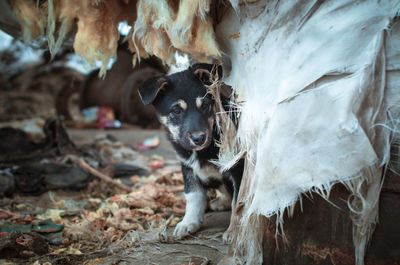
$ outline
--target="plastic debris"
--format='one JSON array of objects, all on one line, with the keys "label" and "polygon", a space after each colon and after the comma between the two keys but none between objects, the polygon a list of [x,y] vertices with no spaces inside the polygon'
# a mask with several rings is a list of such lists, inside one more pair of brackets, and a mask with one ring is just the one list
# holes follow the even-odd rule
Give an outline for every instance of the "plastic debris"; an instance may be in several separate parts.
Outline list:
[{"label": "plastic debris", "polygon": [[102,106],[104,107],[99,107],[97,113],[97,124],[99,129],[112,128],[120,128],[121,126],[121,122],[115,119],[114,109],[113,111],[112,107],[106,106]]},{"label": "plastic debris", "polygon": [[151,161],[149,165],[150,168],[153,169],[158,169],[163,167],[164,165],[165,164],[161,161]]},{"label": "plastic debris", "polygon": [[138,143],[136,148],[139,150],[147,150],[155,148],[159,146],[160,142],[160,140],[158,136],[153,136],[155,137],[148,138],[143,141]]}]

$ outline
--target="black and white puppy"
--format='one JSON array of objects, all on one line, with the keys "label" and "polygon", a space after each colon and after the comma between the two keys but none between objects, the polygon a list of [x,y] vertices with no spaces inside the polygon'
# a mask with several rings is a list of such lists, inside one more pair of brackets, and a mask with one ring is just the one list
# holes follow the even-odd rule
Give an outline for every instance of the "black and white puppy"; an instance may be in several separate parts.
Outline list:
[{"label": "black and white puppy", "polygon": [[210,85],[207,76],[218,74],[220,78],[222,74],[221,67],[205,64],[197,64],[184,71],[169,75],[155,77],[145,81],[139,89],[139,93],[144,104],[152,104],[155,108],[159,119],[166,129],[169,138],[181,163],[184,180],[184,185],[186,204],[186,210],[183,220],[175,227],[174,236],[183,237],[198,230],[203,220],[207,204],[206,193],[207,188],[219,188],[224,195],[217,200],[210,203],[210,208],[214,210],[223,210],[229,208],[232,198],[232,206],[234,205],[239,189],[243,171],[243,165],[242,161],[226,172],[221,173],[216,165],[209,161],[218,158],[219,148],[216,143],[220,138],[215,124],[214,101],[212,97],[207,91],[206,85]]}]

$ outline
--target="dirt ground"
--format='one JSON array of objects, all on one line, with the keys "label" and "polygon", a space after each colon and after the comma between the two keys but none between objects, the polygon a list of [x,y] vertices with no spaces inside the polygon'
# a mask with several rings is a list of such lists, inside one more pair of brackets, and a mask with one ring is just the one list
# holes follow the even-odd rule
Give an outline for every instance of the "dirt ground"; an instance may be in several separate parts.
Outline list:
[{"label": "dirt ground", "polygon": [[[110,255],[98,260],[92,260],[97,264],[202,264],[217,264],[227,251],[229,245],[222,243],[222,233],[226,230],[229,225],[230,212],[208,212],[205,217],[205,221],[201,230],[192,237],[182,240],[176,240],[171,237],[173,228],[165,230],[153,231],[149,231],[138,233],[133,232],[127,235],[127,237],[132,236],[132,247],[128,248],[121,247],[117,253]],[[143,154],[147,156],[159,155],[167,159],[177,160],[175,154],[163,130],[145,130],[138,129],[134,130],[111,130],[107,132],[126,144],[130,144],[135,145],[147,138],[155,136],[160,137],[160,144],[156,149],[144,150]],[[75,143],[84,142],[98,134],[98,130],[69,130],[69,135]]]},{"label": "dirt ground", "polygon": [[[17,41],[6,50],[0,52],[0,149],[0,264],[191,264],[217,264],[227,251],[228,246],[222,242],[222,234],[229,224],[230,212],[207,212],[202,229],[193,236],[180,240],[170,237],[175,226],[181,220],[185,210],[182,175],[179,164],[163,130],[150,130],[138,129],[142,122],[128,124],[123,122],[122,129],[97,130],[88,128],[101,128],[99,116],[94,121],[86,121],[87,116],[80,110],[78,96],[82,84],[88,77],[68,67],[68,52],[49,63],[44,53],[38,60],[28,65],[18,59],[27,47]],[[153,139],[153,146],[147,150],[138,146],[148,139]],[[72,121],[62,112],[67,109],[73,117]],[[101,173],[112,180],[108,181],[100,178]],[[93,93],[103,99],[105,94]],[[209,198],[215,198],[216,193],[210,193]],[[124,80],[117,76],[116,81]],[[110,72],[106,75],[112,79]]]},{"label": "dirt ground", "polygon": [[[126,193],[101,185],[101,181],[95,180],[84,189],[78,191],[68,190],[56,190],[48,191],[38,196],[17,194],[0,199],[0,211],[7,214],[25,216],[16,218],[7,217],[19,223],[29,223],[32,218],[42,219],[49,217],[59,224],[64,224],[64,229],[57,242],[47,243],[35,239],[36,235],[27,233],[22,237],[15,239],[17,243],[22,239],[24,244],[28,244],[30,239],[35,244],[49,245],[45,252],[25,250],[15,257],[0,257],[0,264],[192,264],[217,264],[228,250],[228,245],[222,242],[222,235],[229,224],[230,212],[207,212],[202,229],[193,236],[179,240],[172,237],[174,226],[183,217],[163,213],[146,215],[150,219],[154,216],[161,216],[156,223],[142,222],[143,227],[139,225],[137,229],[123,229],[121,224],[117,224],[118,229],[113,229],[109,223],[107,230],[100,225],[97,232],[96,222],[106,219],[92,218],[101,208],[100,206],[114,198],[124,198]],[[178,164],[173,151],[162,130],[143,130],[139,129],[119,130],[108,130],[104,131],[68,129],[68,133],[72,141],[79,146],[85,143],[90,142],[101,134],[111,135],[126,146],[135,146],[140,142],[150,137],[159,136],[160,144],[154,149],[140,151],[140,155],[150,160],[155,157],[164,159],[168,165],[174,164],[175,169]],[[85,218],[92,220],[90,226],[96,226],[90,233],[99,233],[98,236],[85,237],[80,234],[82,238],[76,237],[80,229],[78,225],[83,224]],[[180,182],[174,195],[178,201],[183,198],[182,183]],[[151,211],[148,206],[137,209],[130,207],[131,211]],[[115,211],[106,220],[117,219]],[[145,186],[153,184],[151,179],[143,182]],[[3,254],[12,252],[12,247],[8,251],[3,245]],[[96,188],[100,188],[96,198]],[[49,212],[52,208],[57,214]],[[138,186],[139,191],[144,186]],[[134,193],[137,186],[133,186]],[[10,240],[10,236],[4,238]],[[63,213],[60,218],[59,212]]]}]

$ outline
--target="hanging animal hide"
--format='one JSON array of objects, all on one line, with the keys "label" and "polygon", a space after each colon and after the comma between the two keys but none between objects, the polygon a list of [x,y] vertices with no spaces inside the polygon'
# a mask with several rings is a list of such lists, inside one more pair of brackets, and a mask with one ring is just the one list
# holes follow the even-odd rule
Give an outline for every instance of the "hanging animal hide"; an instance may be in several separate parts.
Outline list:
[{"label": "hanging animal hide", "polygon": [[236,142],[238,153],[221,153],[220,163],[230,166],[230,161],[235,161],[238,155],[245,154],[247,165],[238,200],[238,227],[234,232],[232,250],[235,257],[244,259],[250,264],[262,264],[261,228],[259,215],[269,217],[277,215],[277,232],[284,233],[282,221],[285,212],[291,215],[294,206],[304,193],[316,192],[327,199],[331,188],[335,183],[344,183],[352,193],[348,202],[352,216],[356,264],[363,264],[365,249],[377,221],[379,196],[383,178],[381,169],[389,160],[391,133],[399,128],[391,126],[396,120],[399,108],[400,59],[399,22],[395,18],[400,7],[399,1],[342,1],[257,1],[245,4],[232,1],[232,6],[237,7],[224,17],[217,30],[217,35],[223,52],[230,55],[232,71],[225,81],[234,88],[242,101],[238,106],[241,111],[240,123],[236,137],[227,141]]},{"label": "hanging animal hide", "polygon": [[187,53],[200,61],[209,61],[219,58],[221,54],[215,39],[212,19],[209,15],[210,7],[210,0],[190,0],[172,1],[162,0],[158,1],[152,0],[117,0],[113,1],[101,0],[49,0],[45,1],[25,0],[9,1],[19,21],[23,31],[24,41],[29,42],[42,36],[46,35],[51,53],[55,55],[68,34],[76,30],[73,47],[76,53],[84,58],[92,65],[96,60],[102,62],[102,68],[99,75],[104,75],[110,59],[116,56],[117,43],[119,38],[118,24],[124,21],[133,28],[129,35],[130,48],[135,54],[134,61],[138,57],[147,57],[154,54],[168,64],[174,63],[174,52]]},{"label": "hanging animal hide", "polygon": [[44,34],[45,24],[45,17],[36,6],[35,2],[33,1],[16,0],[12,2],[14,13],[21,25],[22,30],[23,34],[22,35],[24,39],[28,43],[35,39]]}]

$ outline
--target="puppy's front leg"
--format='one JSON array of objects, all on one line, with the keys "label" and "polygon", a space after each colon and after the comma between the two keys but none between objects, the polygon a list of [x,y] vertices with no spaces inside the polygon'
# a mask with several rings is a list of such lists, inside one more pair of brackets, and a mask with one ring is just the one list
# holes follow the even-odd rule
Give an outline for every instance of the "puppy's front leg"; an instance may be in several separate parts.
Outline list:
[{"label": "puppy's front leg", "polygon": [[207,203],[206,198],[206,193],[204,188],[200,182],[197,176],[194,174],[192,169],[182,164],[182,171],[184,179],[185,194],[186,204],[186,209],[184,217],[182,221],[178,223],[174,231],[174,236],[181,238],[192,233],[196,232],[200,227],[203,221]]},{"label": "puppy's front leg", "polygon": [[232,168],[228,171],[224,172],[223,177],[225,183],[230,183],[230,187],[232,188],[232,198],[231,207],[232,211],[231,213],[230,224],[228,228],[223,235],[223,241],[229,244],[232,240],[233,231],[235,227],[239,226],[239,221],[237,216],[235,212],[236,211],[237,201],[239,191],[242,177],[243,173],[244,164],[244,160],[242,159]]}]

